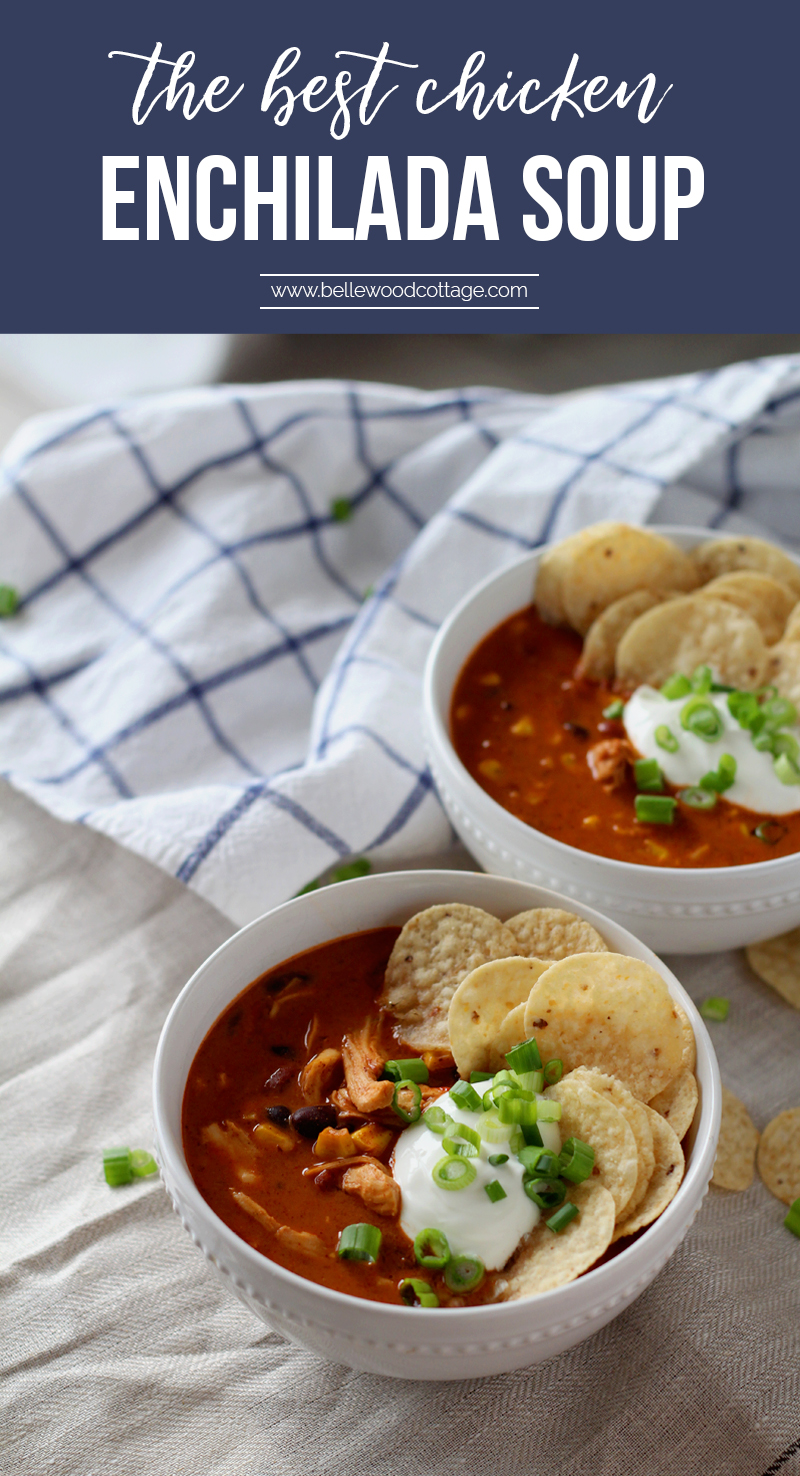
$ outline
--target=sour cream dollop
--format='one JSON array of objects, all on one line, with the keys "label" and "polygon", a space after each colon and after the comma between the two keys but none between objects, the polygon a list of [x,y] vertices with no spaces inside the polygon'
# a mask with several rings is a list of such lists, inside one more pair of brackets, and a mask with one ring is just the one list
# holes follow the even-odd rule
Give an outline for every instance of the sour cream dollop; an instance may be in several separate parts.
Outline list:
[{"label": "sour cream dollop", "polygon": [[[723,725],[720,737],[709,743],[681,726],[680,713],[688,698],[669,699],[653,687],[644,684],[634,692],[624,709],[623,720],[629,740],[643,757],[656,759],[667,781],[677,787],[696,786],[705,774],[717,768],[720,757],[727,752],[737,761],[735,783],[723,793],[726,800],[760,814],[777,815],[800,811],[800,786],[783,784],[774,772],[772,754],[755,748],[750,731],[741,727],[728,709],[726,693],[709,693],[703,698],[716,708]],[[668,752],[656,742],[655,731],[661,725],[667,726],[679,745],[675,752]],[[800,741],[800,728],[795,725],[784,729]]]},{"label": "sour cream dollop", "polygon": [[[540,1210],[522,1189],[523,1166],[505,1143],[482,1143],[479,1157],[468,1160],[476,1167],[476,1177],[466,1189],[444,1190],[433,1179],[432,1170],[444,1154],[442,1140],[421,1121],[401,1133],[394,1154],[393,1174],[402,1191],[400,1226],[412,1241],[424,1229],[437,1228],[445,1234],[453,1254],[479,1256],[488,1270],[503,1268],[521,1240],[540,1220]],[[449,1092],[437,1098],[437,1104],[455,1120],[476,1129],[480,1121],[480,1113],[466,1111],[453,1102]],[[562,1144],[557,1123],[538,1123],[544,1147],[558,1153]],[[484,1188],[497,1179],[508,1197],[493,1204]],[[501,1165],[489,1165],[488,1156],[508,1152],[508,1161]],[[474,1084],[479,1096],[491,1087],[492,1081]]]}]

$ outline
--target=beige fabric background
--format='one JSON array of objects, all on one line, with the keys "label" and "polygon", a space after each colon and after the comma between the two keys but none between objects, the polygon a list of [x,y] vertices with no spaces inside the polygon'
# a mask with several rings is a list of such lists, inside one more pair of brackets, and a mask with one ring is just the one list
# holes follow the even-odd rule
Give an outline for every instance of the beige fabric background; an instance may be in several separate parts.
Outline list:
[{"label": "beige fabric background", "polygon": [[[111,1191],[101,1178],[100,1153],[109,1142],[150,1143],[150,1069],[158,1034],[171,1001],[193,968],[232,930],[226,919],[175,882],[98,834],[61,824],[4,786],[0,790],[0,1347],[3,1374],[0,1419],[1,1476],[419,1476],[796,1476],[800,1471],[800,1243],[782,1228],[783,1209],[758,1182],[743,1196],[712,1191],[687,1239],[651,1288],[624,1314],[589,1342],[545,1365],[484,1381],[436,1386],[384,1380],[323,1363],[270,1335],[216,1280],[170,1210],[158,1181]],[[741,953],[670,961],[696,999],[722,993],[732,999],[729,1022],[713,1028],[724,1080],[746,1100],[758,1125],[800,1098],[800,1018],[750,975]]]}]

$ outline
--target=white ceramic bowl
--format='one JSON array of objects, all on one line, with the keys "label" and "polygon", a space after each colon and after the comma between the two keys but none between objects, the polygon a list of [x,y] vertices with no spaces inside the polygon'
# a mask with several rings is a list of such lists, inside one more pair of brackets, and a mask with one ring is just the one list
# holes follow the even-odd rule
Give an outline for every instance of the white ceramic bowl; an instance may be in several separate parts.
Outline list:
[{"label": "white ceramic bowl", "polygon": [[721,1099],[719,1072],[708,1034],[691,1000],[665,966],[624,929],[584,907],[576,909],[600,930],[614,950],[643,959],[657,967],[689,1016],[695,1032],[700,1103],[688,1140],[687,1173],[675,1199],[655,1224],[616,1257],[571,1284],[529,1300],[464,1309],[413,1309],[362,1300],[321,1287],[290,1272],[253,1250],[216,1216],[192,1181],[181,1146],[181,1110],[185,1084],[195,1053],[211,1025],[243,988],[264,971],[304,949],[353,931],[400,923],[425,906],[456,901],[478,905],[504,918],[534,905],[564,905],[564,898],[517,881],[466,872],[417,871],[382,874],[322,889],[286,903],[244,928],[212,955],[186,985],[171,1010],[160,1039],[154,1068],[154,1107],[157,1150],[165,1186],[186,1229],[231,1290],[275,1331],[327,1358],[356,1368],[401,1377],[434,1380],[467,1378],[498,1373],[542,1361],[583,1340],[617,1315],[649,1284],[684,1237],[706,1193],[716,1151]]},{"label": "white ceramic bowl", "polygon": [[[502,808],[471,776],[458,757],[450,739],[449,714],[452,691],[463,664],[482,638],[508,616],[532,602],[537,567],[543,551],[538,551],[483,581],[456,607],[441,628],[429,654],[424,681],[424,731],[429,764],[442,802],[458,834],[477,861],[488,871],[559,890],[612,916],[659,952],[701,953],[747,945],[789,930],[800,923],[800,853],[737,867],[676,869],[622,862],[591,854],[541,833]],[[687,549],[709,536],[708,531],[664,526],[654,528]]]}]

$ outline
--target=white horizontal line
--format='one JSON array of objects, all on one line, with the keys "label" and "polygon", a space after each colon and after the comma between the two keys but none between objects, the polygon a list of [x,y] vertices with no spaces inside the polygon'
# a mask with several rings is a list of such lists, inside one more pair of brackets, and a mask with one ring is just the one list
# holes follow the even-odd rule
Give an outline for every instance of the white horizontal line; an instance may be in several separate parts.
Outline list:
[{"label": "white horizontal line", "polygon": [[355,270],[348,272],[266,272],[258,274],[263,278],[310,277],[352,277],[356,278],[373,277],[453,277],[474,277],[521,278],[525,277],[538,278],[539,273],[523,272],[481,272],[459,271],[454,269],[437,272],[366,272]]},{"label": "white horizontal line", "polygon": [[[463,304],[459,307],[434,305],[417,307],[408,305],[398,306],[385,306],[373,303],[366,303],[365,307],[380,311],[470,311],[474,310],[501,311],[539,311],[538,305],[523,305],[512,307],[474,306],[470,303]],[[328,306],[320,306],[308,304],[288,305],[262,305],[260,311],[291,311],[295,310],[326,311],[341,311],[341,309],[332,305]]]}]

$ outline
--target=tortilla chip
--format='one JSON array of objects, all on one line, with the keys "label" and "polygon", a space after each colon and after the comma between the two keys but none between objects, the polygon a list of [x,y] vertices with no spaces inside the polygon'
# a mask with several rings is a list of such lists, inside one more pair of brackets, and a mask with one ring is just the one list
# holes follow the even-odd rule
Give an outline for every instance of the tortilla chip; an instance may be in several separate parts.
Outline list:
[{"label": "tortilla chip", "polygon": [[746,1190],[753,1183],[755,1155],[759,1140],[759,1135],[743,1103],[723,1085],[722,1090],[722,1112],[719,1143],[711,1182],[719,1188],[736,1191]]},{"label": "tortilla chip", "polygon": [[717,598],[732,604],[753,618],[759,626],[766,643],[772,645],[781,639],[790,613],[796,601],[796,595],[787,585],[763,573],[747,570],[740,570],[717,577],[697,592],[703,597]]},{"label": "tortilla chip", "polygon": [[572,577],[575,560],[580,549],[589,537],[601,529],[614,529],[619,525],[606,521],[580,530],[545,549],[538,566],[534,597],[538,612],[542,619],[551,625],[563,625],[568,623],[564,603],[564,589],[566,580]]},{"label": "tortilla chip", "polygon": [[682,1068],[694,1072],[696,1065],[696,1043],[692,1026],[686,1013],[678,1003],[673,1002],[678,1016],[682,1031],[683,1043]]},{"label": "tortilla chip", "polygon": [[448,1026],[451,1050],[461,1077],[467,1079],[472,1071],[500,1069],[492,1065],[494,1042],[509,1013],[519,1005],[524,1007],[534,983],[548,967],[547,963],[529,957],[507,957],[480,965],[464,977],[453,994],[449,1005]]},{"label": "tortilla chip", "polygon": [[760,629],[753,618],[729,603],[696,593],[661,604],[636,619],[624,635],[617,649],[616,670],[618,681],[627,689],[646,683],[659,687],[672,675],[679,672],[690,675],[698,665],[710,665],[717,680],[745,690],[756,689],[763,681],[769,665],[769,654]]},{"label": "tortilla chip", "polygon": [[648,1105],[667,1121],[681,1142],[692,1123],[699,1098],[698,1086],[692,1071],[684,1068],[668,1087],[654,1097]]},{"label": "tortilla chip", "polygon": [[535,1035],[543,1059],[561,1058],[566,1073],[584,1064],[618,1078],[640,1100],[647,1102],[677,1076],[683,1064],[684,1030],[663,978],[651,966],[639,960],[612,953],[584,953],[553,963],[534,985],[526,1007],[525,1024],[526,1039]]},{"label": "tortilla chip", "polygon": [[485,1069],[494,1072],[504,1068],[506,1064],[505,1058],[508,1052],[525,1040],[524,1021],[527,1000],[510,1011],[501,1024],[490,1047],[489,1054],[489,1064]]},{"label": "tortilla chip", "polygon": [[664,601],[665,595],[643,589],[632,592],[613,602],[594,620],[585,637],[582,652],[577,669],[578,675],[598,681],[609,680],[614,676],[616,649],[623,635],[636,618]]},{"label": "tortilla chip", "polygon": [[800,642],[800,603],[796,603],[789,615],[783,634],[782,639],[783,643],[795,643]]},{"label": "tortilla chip", "polygon": [[669,1124],[656,1112],[646,1106],[653,1137],[655,1167],[644,1197],[637,1209],[623,1221],[617,1224],[613,1237],[615,1241],[623,1236],[632,1235],[657,1219],[675,1196],[682,1180],[685,1168],[685,1160],[679,1141]]},{"label": "tortilla chip", "polygon": [[452,903],[429,908],[413,916],[404,926],[394,946],[387,966],[380,1004],[395,1015],[402,1039],[419,1051],[437,1048],[449,1049],[448,1013],[451,997],[463,978],[480,964],[515,954],[517,950],[514,937],[499,920],[481,909],[464,904]]},{"label": "tortilla chip", "polygon": [[570,1282],[588,1270],[604,1253],[611,1241],[615,1220],[614,1202],[610,1193],[598,1182],[589,1182],[569,1187],[568,1200],[576,1204],[580,1213],[564,1230],[557,1233],[550,1231],[543,1218],[517,1250],[503,1277],[499,1297],[502,1301],[516,1300],[554,1289]]},{"label": "tortilla chip", "polygon": [[792,1204],[800,1195],[800,1106],[780,1113],[764,1129],[758,1149],[758,1169],[762,1180],[771,1193],[786,1205]]},{"label": "tortilla chip", "polygon": [[796,1010],[800,1010],[800,927],[777,937],[749,946],[746,950],[747,959],[754,972]]},{"label": "tortilla chip", "polygon": [[579,1080],[575,1074],[570,1074],[544,1092],[545,1097],[560,1102],[563,1113],[558,1125],[563,1143],[572,1136],[594,1148],[595,1157],[592,1178],[598,1180],[612,1194],[617,1218],[627,1208],[636,1187],[638,1174],[638,1156],[636,1140],[628,1121],[608,1095],[593,1090],[583,1078]]},{"label": "tortilla chip", "polygon": [[668,539],[647,529],[618,523],[597,525],[586,530],[586,536],[573,552],[564,575],[562,590],[563,605],[569,624],[584,636],[595,619],[612,604],[624,596],[643,589],[656,592],[671,590],[687,591],[695,588],[700,580],[688,556]]},{"label": "tortilla chip", "polygon": [[774,545],[761,539],[747,536],[730,536],[707,541],[695,547],[689,555],[703,584],[719,576],[738,570],[753,570],[763,573],[784,584],[795,593],[795,599],[800,600],[800,567],[780,549]]},{"label": "tortilla chip", "polygon": [[593,952],[608,952],[608,947],[598,932],[584,919],[565,910],[552,908],[535,908],[519,913],[507,920],[505,927],[515,936],[517,953],[528,957],[555,961],[578,953]]},{"label": "tortilla chip", "polygon": [[779,693],[795,704],[800,706],[800,642],[796,639],[791,641],[781,641],[770,649],[767,680],[775,685]]},{"label": "tortilla chip", "polygon": [[589,1087],[600,1095],[605,1095],[624,1116],[633,1134],[637,1148],[638,1166],[636,1184],[624,1212],[629,1217],[643,1199],[655,1167],[655,1163],[652,1132],[645,1106],[634,1097],[623,1084],[615,1078],[594,1069],[580,1067],[567,1079],[584,1081]]}]

